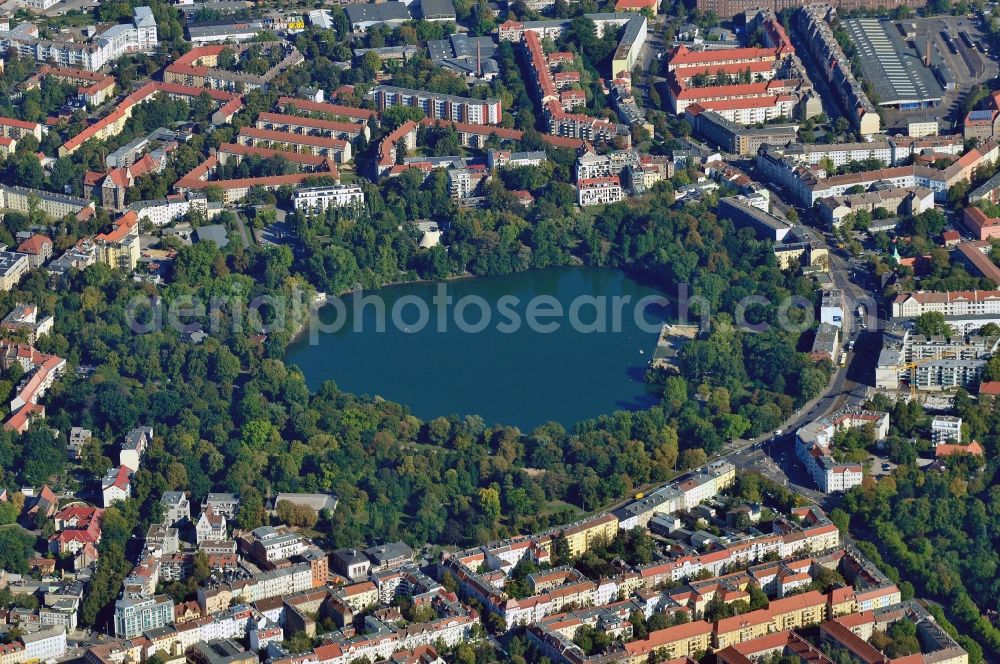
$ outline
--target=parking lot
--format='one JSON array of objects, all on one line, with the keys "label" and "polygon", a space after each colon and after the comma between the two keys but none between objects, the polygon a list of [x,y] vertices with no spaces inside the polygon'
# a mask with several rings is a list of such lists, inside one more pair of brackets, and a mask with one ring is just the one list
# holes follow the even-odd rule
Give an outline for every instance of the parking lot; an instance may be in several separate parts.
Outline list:
[{"label": "parking lot", "polygon": [[940,55],[955,81],[955,89],[945,92],[940,106],[934,108],[911,111],[901,111],[893,109],[885,109],[886,125],[890,127],[905,127],[908,122],[925,117],[937,117],[943,132],[958,126],[961,121],[962,102],[965,96],[974,85],[986,82],[997,76],[1000,69],[992,53],[979,55],[985,65],[985,70],[980,76],[974,76],[960,54],[953,53],[944,40],[942,32],[950,34],[958,41],[960,32],[967,32],[971,39],[975,41],[981,40],[982,36],[978,18],[972,20],[967,16],[937,16],[928,18],[916,18],[906,20],[915,24],[917,41],[930,40],[933,46]]}]

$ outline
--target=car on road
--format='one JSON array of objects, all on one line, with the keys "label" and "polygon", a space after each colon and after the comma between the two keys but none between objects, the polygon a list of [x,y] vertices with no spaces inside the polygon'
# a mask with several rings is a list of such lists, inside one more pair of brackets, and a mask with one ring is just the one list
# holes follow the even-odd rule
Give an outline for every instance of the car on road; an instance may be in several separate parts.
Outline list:
[{"label": "car on road", "polygon": [[882,463],[882,470],[887,472],[891,470],[891,467],[889,463]]}]

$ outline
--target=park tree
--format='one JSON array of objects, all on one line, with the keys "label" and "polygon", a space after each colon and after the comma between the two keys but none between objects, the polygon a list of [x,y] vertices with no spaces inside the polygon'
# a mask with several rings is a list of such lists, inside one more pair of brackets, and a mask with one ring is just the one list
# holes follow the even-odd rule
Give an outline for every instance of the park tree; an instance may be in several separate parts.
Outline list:
[{"label": "park tree", "polygon": [[915,320],[915,328],[916,333],[927,336],[952,336],[954,332],[953,328],[947,323],[943,313],[934,311],[935,312],[926,312],[918,316]]}]

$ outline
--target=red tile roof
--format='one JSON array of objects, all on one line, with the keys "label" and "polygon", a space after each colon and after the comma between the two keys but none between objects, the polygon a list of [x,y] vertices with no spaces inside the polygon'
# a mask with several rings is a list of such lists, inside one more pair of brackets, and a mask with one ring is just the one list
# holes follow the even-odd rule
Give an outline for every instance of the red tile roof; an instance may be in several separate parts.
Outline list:
[{"label": "red tile roof", "polygon": [[240,136],[247,136],[252,138],[274,142],[281,142],[296,145],[306,145],[316,147],[342,150],[346,148],[348,143],[341,139],[318,136],[312,136],[287,132],[260,129],[253,127],[245,127],[240,130]]},{"label": "red tile roof", "polygon": [[614,185],[616,186],[620,186],[620,178],[617,176],[612,176],[608,177],[588,178],[578,180],[578,188],[582,189],[586,187],[598,187]]},{"label": "red tile roof", "polygon": [[110,232],[97,235],[95,238],[98,242],[115,243],[121,242],[138,225],[139,221],[138,214],[134,211],[130,211],[113,222],[114,227]]},{"label": "red tile roof", "polygon": [[7,126],[26,130],[34,132],[40,128],[40,124],[35,122],[30,122],[12,118],[0,116],[0,126]]},{"label": "red tile roof", "polygon": [[367,121],[378,116],[374,110],[356,108],[349,106],[324,102],[317,102],[289,97],[280,97],[277,105],[285,111],[290,105],[299,110],[326,114],[336,116],[348,117],[363,121]]},{"label": "red tile roof", "polygon": [[773,48],[756,48],[752,47],[744,48],[698,51],[693,51],[686,46],[682,45],[674,49],[668,59],[668,68],[705,65],[723,61],[734,61],[749,62],[757,60],[774,61],[781,52]]},{"label": "red tile roof", "polygon": [[44,235],[39,234],[35,234],[20,244],[16,250],[20,253],[26,253],[35,255],[39,255],[43,252],[45,245],[52,246],[52,240]]},{"label": "red tile roof", "polygon": [[310,127],[344,133],[359,134],[363,131],[363,125],[355,123],[348,123],[329,120],[266,112],[263,112],[258,115],[257,122],[264,122],[284,125]]},{"label": "red tile roof", "polygon": [[962,242],[957,245],[957,249],[962,256],[971,264],[974,270],[995,284],[1000,286],[1000,268],[987,256],[982,253],[979,248],[982,244],[978,242]]},{"label": "red tile roof", "polygon": [[309,178],[327,176],[339,179],[339,174],[336,170],[261,177],[224,180],[204,181],[187,181],[183,179],[174,185],[178,186],[193,190],[200,190],[214,185],[225,191],[229,190],[259,186],[267,188],[298,184]]},{"label": "red tile roof", "polygon": [[673,642],[711,634],[712,630],[712,625],[704,621],[696,621],[651,632],[646,639],[638,640],[624,644],[624,648],[630,657],[637,657],[663,647]]},{"label": "red tile roof", "polygon": [[131,476],[131,470],[125,466],[120,466],[114,480],[111,486],[119,489],[124,490],[128,487]]},{"label": "red tile roof", "polygon": [[383,167],[390,166],[394,164],[393,152],[395,148],[395,144],[408,134],[416,130],[418,125],[413,121],[407,121],[384,138],[379,146],[379,155],[378,166]]},{"label": "red tile roof", "polygon": [[727,74],[741,74],[748,70],[754,74],[773,71],[773,63],[769,62],[751,62],[745,63],[707,64],[702,66],[686,67],[676,72],[677,76],[683,79],[689,79],[700,74],[711,75],[718,74],[720,71]]},{"label": "red tile roof", "polygon": [[1000,381],[985,381],[980,384],[979,393],[980,395],[995,396],[1000,396]]},{"label": "red tile roof", "polygon": [[960,454],[967,454],[975,456],[984,456],[984,450],[978,442],[974,440],[967,445],[955,444],[943,444],[939,445],[934,448],[936,458],[945,457]]},{"label": "red tile roof", "polygon": [[639,10],[644,9],[649,9],[655,12],[658,5],[658,0],[616,0],[615,7],[617,11]]},{"label": "red tile roof", "polygon": [[243,97],[238,97],[227,102],[219,108],[217,112],[222,114],[227,117],[231,116],[240,110],[243,106]]},{"label": "red tile roof", "polygon": [[976,206],[970,206],[964,209],[963,220],[968,228],[972,231],[978,234],[984,229],[1000,226],[1000,218],[990,217],[980,208]]},{"label": "red tile roof", "polygon": [[281,157],[291,162],[317,167],[328,161],[327,157],[305,153],[300,153],[284,150],[280,150],[233,143],[219,145],[217,153],[231,154],[245,156],[257,156],[264,158]]}]

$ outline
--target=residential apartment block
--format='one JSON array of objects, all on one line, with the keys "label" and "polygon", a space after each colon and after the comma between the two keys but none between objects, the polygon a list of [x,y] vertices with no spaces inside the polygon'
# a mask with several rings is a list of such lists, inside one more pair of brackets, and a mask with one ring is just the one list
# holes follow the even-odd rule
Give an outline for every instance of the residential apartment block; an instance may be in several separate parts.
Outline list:
[{"label": "residential apartment block", "polygon": [[[849,118],[854,126],[862,135],[869,136],[879,132],[881,120],[875,107],[852,72],[850,61],[843,52],[828,22],[828,18],[835,12],[830,5],[804,5],[797,3],[792,8],[801,8],[794,17],[805,36],[804,41],[816,61],[830,63],[830,66],[822,69],[830,89],[838,96],[842,108],[850,109]],[[727,11],[746,0],[704,0],[706,6],[710,3],[718,4],[720,9]],[[879,6],[904,4],[895,0],[877,0]],[[873,0],[847,0],[852,6],[856,1],[860,6]],[[775,11],[786,8],[776,4]],[[776,3],[785,3],[789,0],[776,0]],[[845,3],[836,3],[843,7]]]},{"label": "residential apartment block", "polygon": [[774,242],[780,242],[784,240],[792,229],[792,224],[788,220],[771,213],[769,209],[769,198],[762,196],[756,196],[750,197],[742,195],[725,197],[719,200],[717,214],[720,218],[729,219],[738,227],[750,227],[762,239]]},{"label": "residential apartment block", "polygon": [[963,439],[962,432],[962,417],[946,415],[935,415],[931,421],[931,433],[932,441],[936,444],[946,443],[950,441],[957,443],[961,443]]},{"label": "residential apartment block", "polygon": [[334,186],[309,187],[297,189],[293,195],[292,200],[294,209],[303,210],[309,213],[323,212],[330,208],[340,208],[358,206],[363,206],[365,201],[364,193],[360,185],[338,185]]},{"label": "residential apartment block", "polygon": [[889,421],[888,414],[864,411],[843,410],[804,426],[796,431],[796,454],[823,493],[831,493],[845,491],[861,483],[863,476],[863,466],[859,463],[836,461],[833,448],[834,438],[838,432],[854,428],[871,427],[875,440],[883,440],[888,434]]},{"label": "residential apartment block", "polygon": [[120,450],[120,464],[134,471],[139,470],[141,459],[146,449],[152,441],[153,435],[153,431],[152,427],[138,427],[128,433],[122,443]]},{"label": "residential apartment block", "polygon": [[733,122],[721,113],[705,109],[699,104],[692,104],[685,109],[685,116],[691,124],[696,134],[712,144],[727,152],[744,156],[754,156],[763,145],[775,145],[782,146],[797,140],[797,127],[793,125],[769,125],[762,127],[749,127]]},{"label": "residential apartment block", "polygon": [[948,291],[942,292],[918,291],[898,294],[892,301],[892,318],[915,318],[925,313],[932,312],[942,313],[945,318],[994,315],[1000,317],[1000,290],[975,291]]},{"label": "residential apartment block", "polygon": [[113,618],[115,635],[120,638],[134,638],[143,634],[143,632],[171,624],[174,619],[174,605],[173,600],[164,595],[150,597],[136,596],[122,598],[116,601]]},{"label": "residential apartment block", "polygon": [[624,199],[624,192],[621,185],[621,179],[617,176],[612,176],[577,180],[578,204],[582,206],[605,205],[615,203]]},{"label": "residential apartment block", "polygon": [[4,51],[15,50],[22,56],[63,67],[78,68],[96,72],[126,54],[153,51],[158,44],[157,27],[151,7],[134,7],[132,24],[115,24],[86,42],[64,41],[53,41],[40,38],[38,27],[30,23],[21,23],[12,30],[0,33],[0,46]]},{"label": "residential apartment block", "polygon": [[34,136],[40,142],[43,135],[43,128],[39,123],[20,120],[12,118],[0,117],[0,136],[16,140],[28,135]]},{"label": "residential apartment block", "polygon": [[[697,0],[697,7],[702,13],[713,12],[722,19],[727,19],[748,11],[764,6],[777,12],[788,9],[797,9],[803,6],[801,2],[797,2],[793,0],[771,0],[764,2],[757,0]],[[876,10],[889,10],[901,6],[905,6],[915,8],[922,7],[926,4],[926,0],[917,0],[911,3],[900,0],[834,0],[826,4],[830,6],[848,11],[865,9]]]},{"label": "residential apartment block", "polygon": [[640,155],[635,150],[614,150],[600,156],[592,151],[588,150],[578,156],[576,164],[576,181],[598,178],[604,178],[621,175],[628,167],[640,165]]},{"label": "residential apartment block", "polygon": [[28,272],[30,268],[29,257],[25,254],[7,251],[0,251],[0,290],[9,291],[16,287]]},{"label": "residential apartment block", "polygon": [[376,107],[380,112],[395,106],[408,106],[418,108],[430,119],[440,119],[479,125],[496,125],[502,121],[502,108],[500,99],[487,99],[483,100],[449,95],[384,85],[374,87],[374,96]]}]

